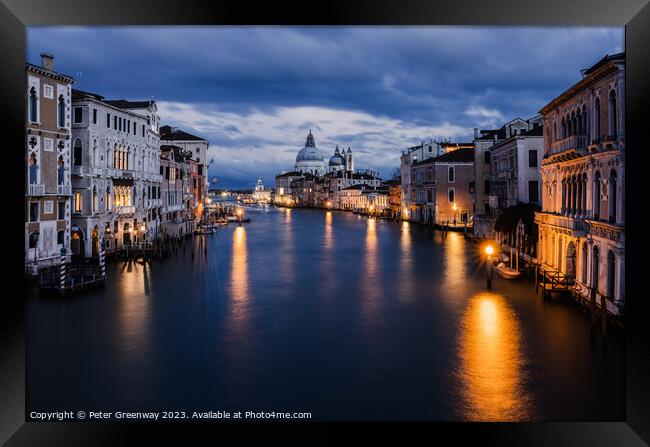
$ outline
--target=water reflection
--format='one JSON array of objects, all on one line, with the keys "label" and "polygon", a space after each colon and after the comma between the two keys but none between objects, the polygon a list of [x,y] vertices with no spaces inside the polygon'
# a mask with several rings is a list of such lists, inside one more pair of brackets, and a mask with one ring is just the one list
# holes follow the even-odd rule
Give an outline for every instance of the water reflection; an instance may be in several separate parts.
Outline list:
[{"label": "water reflection", "polygon": [[241,326],[241,323],[247,319],[248,303],[250,299],[247,251],[246,230],[245,226],[238,226],[233,232],[232,253],[230,282],[231,308],[231,318],[237,327]]},{"label": "water reflection", "polygon": [[380,268],[377,248],[376,219],[372,218],[368,218],[367,223],[365,244],[364,263],[362,287],[363,292],[361,296],[363,312],[366,317],[371,319],[377,308],[378,301],[381,294],[381,285],[379,269]]},{"label": "water reflection", "polygon": [[324,248],[327,250],[332,250],[334,243],[333,231],[332,220],[333,220],[331,211],[327,211],[325,215],[324,239]]},{"label": "water reflection", "polygon": [[397,296],[403,301],[409,301],[412,297],[415,283],[413,273],[414,264],[413,259],[410,222],[403,221],[401,225],[400,247],[399,270],[399,288]]},{"label": "water reflection", "polygon": [[119,293],[116,295],[119,301],[118,320],[121,343],[126,355],[125,364],[137,360],[143,352],[148,350],[148,337],[150,329],[151,312],[149,295],[149,274],[147,264],[141,265],[136,262],[124,262],[121,268],[121,274],[117,277]]},{"label": "water reflection", "polygon": [[462,236],[458,233],[450,232],[442,245],[444,249],[444,262],[443,267],[444,281],[448,287],[463,287],[467,279],[467,263],[465,250],[466,244]]},{"label": "water reflection", "polygon": [[293,235],[294,229],[292,223],[292,212],[291,208],[284,208],[284,221],[282,226],[283,230],[282,237],[283,237],[282,252],[282,256],[279,262],[279,267],[280,275],[284,282],[287,288],[293,284],[294,278],[294,270],[293,255],[294,251],[293,244]]},{"label": "water reflection", "polygon": [[528,420],[533,417],[531,398],[525,384],[525,361],[520,348],[520,331],[515,314],[502,296],[493,293],[483,292],[471,298],[462,321],[459,348],[460,362],[458,374],[464,405],[461,412],[462,419],[474,421],[503,421]]}]

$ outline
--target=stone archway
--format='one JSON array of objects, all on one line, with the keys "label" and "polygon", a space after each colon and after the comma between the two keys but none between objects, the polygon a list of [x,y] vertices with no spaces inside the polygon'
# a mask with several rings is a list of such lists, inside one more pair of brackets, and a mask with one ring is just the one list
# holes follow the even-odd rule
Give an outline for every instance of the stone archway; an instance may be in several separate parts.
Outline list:
[{"label": "stone archway", "polygon": [[84,256],[84,236],[83,232],[79,229],[71,231],[71,250],[73,255],[78,256]]}]

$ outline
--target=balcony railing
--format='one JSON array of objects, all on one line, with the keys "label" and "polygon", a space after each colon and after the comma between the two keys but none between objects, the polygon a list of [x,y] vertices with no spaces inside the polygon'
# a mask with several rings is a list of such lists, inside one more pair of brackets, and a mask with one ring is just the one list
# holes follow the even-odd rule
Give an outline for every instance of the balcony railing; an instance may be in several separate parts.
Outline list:
[{"label": "balcony railing", "polygon": [[105,171],[104,168],[98,167],[93,167],[92,170],[92,175],[102,177],[105,175]]},{"label": "balcony railing", "polygon": [[551,143],[551,149],[555,152],[561,152],[566,150],[575,149],[579,150],[586,148],[588,144],[586,135],[573,135]]},{"label": "balcony railing", "polygon": [[82,166],[72,166],[72,174],[75,175],[82,175],[86,172],[84,172],[84,167]]},{"label": "balcony railing", "polygon": [[576,218],[545,212],[540,213],[536,213],[536,221],[539,223],[546,224],[570,230],[578,232],[584,231],[584,221],[580,218]]},{"label": "balcony railing", "polygon": [[36,196],[40,196],[45,194],[45,187],[44,185],[36,184],[29,184],[28,191],[28,195]]},{"label": "balcony railing", "polygon": [[113,210],[116,214],[120,215],[124,215],[135,214],[135,206],[118,206],[113,208]]},{"label": "balcony railing", "polygon": [[57,185],[57,191],[58,195],[71,195],[71,185]]}]

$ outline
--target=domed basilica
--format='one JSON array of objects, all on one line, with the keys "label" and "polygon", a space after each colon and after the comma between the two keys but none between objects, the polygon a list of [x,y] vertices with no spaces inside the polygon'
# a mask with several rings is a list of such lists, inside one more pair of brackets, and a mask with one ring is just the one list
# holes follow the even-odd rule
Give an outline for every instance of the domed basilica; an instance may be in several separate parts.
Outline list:
[{"label": "domed basilica", "polygon": [[327,155],[316,147],[314,137],[310,130],[306,140],[305,145],[298,153],[296,157],[296,162],[294,167],[294,171],[312,174],[316,176],[321,176],[327,173],[339,171],[354,172],[354,162],[352,152],[350,148],[340,150],[337,145],[334,154],[326,164]]}]

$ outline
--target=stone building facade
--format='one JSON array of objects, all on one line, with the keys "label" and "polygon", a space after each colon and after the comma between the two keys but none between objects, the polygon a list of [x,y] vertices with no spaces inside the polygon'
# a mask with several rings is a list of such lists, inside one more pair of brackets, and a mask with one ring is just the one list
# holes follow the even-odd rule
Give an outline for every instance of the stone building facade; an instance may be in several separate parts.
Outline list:
[{"label": "stone building facade", "polygon": [[625,53],[606,56],[591,67],[582,71],[582,79],[554,99],[540,111],[544,118],[544,155],[541,168],[542,184],[542,211],[535,215],[539,227],[539,255],[542,265],[575,279],[576,292],[586,296],[596,293],[597,304],[605,305],[609,312],[619,314],[623,312],[625,300],[625,115]]},{"label": "stone building facade", "polygon": [[[208,159],[209,142],[205,139],[199,136],[194,135],[181,129],[167,125],[160,126],[160,145],[174,145],[180,147],[182,151],[190,154],[192,159],[198,164],[198,174],[204,177],[204,186],[203,191],[207,191],[209,187],[209,167],[211,163]],[[204,195],[201,199],[202,201],[205,197]]]},{"label": "stone building facade", "polygon": [[[540,116],[533,124],[526,128],[522,128],[516,133],[490,148],[492,169],[492,192],[497,198],[498,211],[501,211],[508,207],[520,203],[541,204],[541,184],[540,169],[542,157],[543,136]],[[524,123],[532,123],[534,121],[530,120]]]},{"label": "stone building facade", "polygon": [[161,228],[162,237],[173,238],[178,238],[190,235],[194,231],[196,222],[193,215],[192,204],[193,196],[190,191],[190,168],[191,154],[180,147],[175,145],[160,145],[160,157],[161,193],[161,206],[160,210]]},{"label": "stone building facade", "polygon": [[41,66],[26,64],[26,86],[25,95],[27,108],[25,152],[27,169],[25,188],[25,258],[26,272],[32,274],[42,267],[59,264],[63,253],[69,253],[71,224],[70,213],[71,180],[70,175],[71,156],[70,152],[71,136],[71,102],[73,78],[53,70],[53,56],[43,53],[41,57]]},{"label": "stone building facade", "polygon": [[412,170],[410,177],[411,181],[411,194],[410,201],[411,205],[410,220],[426,224],[433,224],[435,220],[435,175],[434,162],[437,158],[428,158],[413,163],[411,168]]},{"label": "stone building facade", "polygon": [[463,224],[472,225],[473,219],[473,201],[475,177],[474,166],[474,150],[471,146],[451,151],[434,159],[435,199],[435,223]]},{"label": "stone building facade", "polygon": [[159,169],[160,157],[158,127],[159,119],[155,102],[151,100],[141,101],[108,100],[97,94],[75,90],[72,93],[72,217],[71,248],[74,254],[81,257],[97,257],[102,238],[108,253],[144,242],[151,242],[159,236],[160,179]]}]

